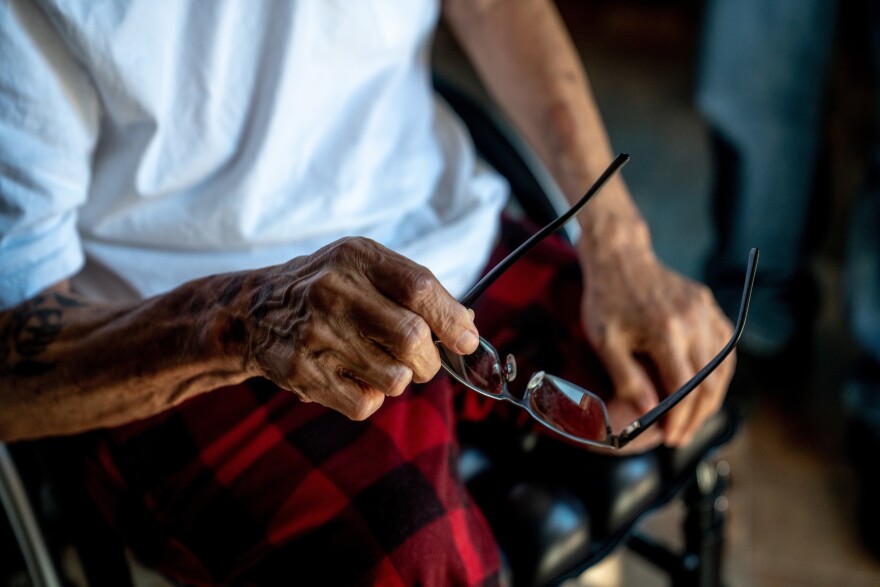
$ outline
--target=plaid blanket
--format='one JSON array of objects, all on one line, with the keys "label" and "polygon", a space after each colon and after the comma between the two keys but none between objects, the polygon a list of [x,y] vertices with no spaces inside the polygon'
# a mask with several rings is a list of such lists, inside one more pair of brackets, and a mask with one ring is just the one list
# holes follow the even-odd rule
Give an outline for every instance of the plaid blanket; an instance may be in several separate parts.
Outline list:
[{"label": "plaid blanket", "polygon": [[[414,385],[399,398],[388,398],[382,408],[365,422],[354,422],[315,403],[307,404],[263,379],[206,393],[156,417],[100,433],[87,460],[87,486],[95,501],[142,561],[181,583],[195,585],[493,585],[499,583],[499,553],[490,528],[472,501],[457,472],[456,422],[503,418],[513,426],[530,425],[526,412],[456,387],[443,372],[428,384]],[[594,364],[579,323],[581,278],[574,252],[560,240],[549,239],[516,265],[478,302],[476,313],[478,329],[503,353],[515,353],[523,380],[536,368],[577,380],[591,380]],[[492,264],[531,234],[523,225],[505,219]]]}]

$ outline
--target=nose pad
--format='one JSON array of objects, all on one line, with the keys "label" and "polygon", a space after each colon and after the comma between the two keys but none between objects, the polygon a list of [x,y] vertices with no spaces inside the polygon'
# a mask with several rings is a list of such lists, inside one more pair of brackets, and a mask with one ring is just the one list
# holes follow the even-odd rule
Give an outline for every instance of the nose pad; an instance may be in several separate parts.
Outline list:
[{"label": "nose pad", "polygon": [[543,382],[545,375],[545,371],[539,371],[534,374],[529,382],[526,389],[530,392],[532,392],[543,384]]},{"label": "nose pad", "polygon": [[505,377],[507,382],[511,382],[516,378],[517,372],[517,368],[515,359],[512,354],[508,354],[506,358],[505,367]]}]

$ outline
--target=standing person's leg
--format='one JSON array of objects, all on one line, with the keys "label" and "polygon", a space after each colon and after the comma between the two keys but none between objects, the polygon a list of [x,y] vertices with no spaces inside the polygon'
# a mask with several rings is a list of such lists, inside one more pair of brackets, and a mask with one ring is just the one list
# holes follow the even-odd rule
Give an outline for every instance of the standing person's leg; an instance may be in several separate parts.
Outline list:
[{"label": "standing person's leg", "polygon": [[[853,211],[850,227],[847,266],[847,289],[849,317],[852,332],[870,360],[880,364],[880,91],[875,90],[874,127],[872,147],[866,185]],[[880,84],[880,5],[871,3],[872,19],[871,31],[874,51],[873,59],[875,88]]]},{"label": "standing person's leg", "polygon": [[848,417],[849,449],[862,486],[858,518],[865,542],[875,552],[880,554],[880,466],[877,459],[880,448],[880,92],[877,88],[880,83],[880,4],[871,3],[872,16],[871,29],[874,50],[873,61],[875,76],[874,138],[867,183],[854,209],[850,226],[848,249],[846,290],[851,331],[862,350],[863,356],[855,374],[845,385],[843,401]]},{"label": "standing person's leg", "polygon": [[832,50],[837,8],[837,0],[713,0],[708,4],[697,102],[711,130],[716,159],[716,182],[714,193],[716,244],[707,265],[707,279],[729,315],[737,312],[744,255],[753,245],[762,248],[760,283],[755,289],[750,320],[741,345],[745,350],[768,357],[778,353],[791,343],[808,308],[797,308],[804,296],[805,249],[809,238],[810,199],[813,192],[828,64]]}]

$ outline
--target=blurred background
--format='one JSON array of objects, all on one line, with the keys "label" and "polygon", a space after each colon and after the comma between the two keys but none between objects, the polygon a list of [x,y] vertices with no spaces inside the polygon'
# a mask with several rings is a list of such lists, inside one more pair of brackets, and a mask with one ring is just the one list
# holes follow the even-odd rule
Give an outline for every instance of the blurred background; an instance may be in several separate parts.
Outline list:
[{"label": "blurred background", "polygon": [[[795,142],[794,164],[806,170],[807,186],[775,185],[776,190],[810,191],[791,195],[798,203],[789,210],[783,200],[768,208],[766,220],[780,222],[780,230],[805,214],[811,194],[815,196],[803,250],[806,266],[799,269],[785,301],[798,308],[795,342],[769,352],[742,353],[733,392],[745,398],[748,416],[745,428],[721,456],[731,464],[728,531],[724,574],[728,585],[880,585],[880,555],[872,554],[858,533],[858,479],[846,447],[850,423],[841,403],[843,388],[860,362],[860,353],[847,325],[844,264],[852,206],[868,180],[875,102],[871,38],[871,0],[825,2],[810,15],[809,1],[716,2],[715,22],[730,17],[733,5],[777,5],[770,43],[749,52],[763,41],[746,21],[722,33],[735,36],[737,64],[725,64],[723,55],[707,63],[707,18],[711,0],[558,0],[558,5],[581,54],[615,148],[633,156],[624,173],[631,190],[651,226],[656,249],[665,262],[688,275],[702,280],[717,233],[712,220],[719,155],[712,129],[697,104],[699,84],[736,88],[751,82],[769,94],[775,81],[760,76],[799,74],[796,67],[788,68],[779,37],[792,30],[816,38],[805,43],[807,74],[821,78],[806,84],[807,95],[786,95],[789,105],[782,122],[795,126],[816,118],[815,146],[809,146],[810,134]],[[625,550],[572,584],[577,585],[664,585],[664,578]],[[436,68],[480,96],[482,89],[450,36],[441,30],[435,50]],[[731,253],[744,264],[750,245],[762,246],[760,277],[769,291],[785,271],[774,266],[773,247],[754,241]],[[675,535],[682,511],[672,508],[645,523],[651,533]],[[751,314],[771,323],[780,299],[761,299],[758,284]],[[764,130],[751,115],[743,124],[755,134]],[[822,34],[828,35],[827,66],[822,65]],[[761,18],[762,9],[746,11],[745,18]],[[767,137],[769,156],[773,156],[773,137]],[[739,296],[742,271],[734,279]],[[767,68],[758,58],[776,61]],[[712,82],[704,76],[728,76]],[[880,333],[880,322],[867,325]],[[719,62],[733,72],[718,71]],[[755,119],[763,105],[755,104]]]}]

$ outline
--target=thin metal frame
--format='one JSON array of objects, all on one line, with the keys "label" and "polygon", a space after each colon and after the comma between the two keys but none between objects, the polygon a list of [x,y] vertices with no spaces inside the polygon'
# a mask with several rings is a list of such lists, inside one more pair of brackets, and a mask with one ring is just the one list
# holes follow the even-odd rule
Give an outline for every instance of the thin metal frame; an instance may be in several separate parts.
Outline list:
[{"label": "thin metal frame", "polygon": [[[513,357],[509,354],[506,361],[502,361],[500,354],[489,342],[481,338],[481,345],[494,355],[497,363],[508,375],[503,378],[502,394],[495,394],[479,388],[458,374],[454,367],[449,364],[448,354],[452,351],[441,349],[441,364],[455,379],[470,389],[492,399],[507,401],[527,411],[533,418],[546,427],[574,442],[593,446],[616,449],[621,448],[633,440],[668,412],[705,380],[734,349],[741,336],[744,329],[757,270],[759,250],[754,247],[750,252],[739,314],[732,337],[718,353],[686,383],[665,398],[649,411],[625,427],[618,436],[613,433],[604,400],[596,394],[568,381],[540,371],[532,375],[521,400],[509,392],[507,385],[513,378],[510,374],[515,371],[515,367],[511,368]],[[574,387],[599,402],[605,419],[606,435],[605,440],[596,440],[579,437],[553,425],[532,408],[529,398],[532,390],[542,383],[544,378],[558,379]]]},{"label": "thin metal frame", "polygon": [[[596,446],[612,448],[621,448],[637,437],[681,401],[711,374],[734,349],[744,329],[757,270],[759,250],[753,247],[749,255],[743,292],[739,313],[732,337],[718,353],[685,384],[665,398],[649,411],[625,427],[618,436],[612,432],[605,402],[596,394],[571,383],[566,382],[599,401],[605,418],[607,437],[604,441],[593,440],[577,437],[554,426],[535,411],[527,401],[531,390],[536,383],[536,379],[553,376],[540,372],[534,373],[521,400],[508,392],[507,383],[514,378],[507,373],[503,382],[503,393],[499,395],[480,389],[461,377],[449,363],[448,350],[440,349],[441,364],[455,379],[472,390],[494,399],[508,401],[526,410],[534,419],[555,432],[575,442]],[[629,155],[619,153],[611,163],[577,203],[518,247],[493,268],[458,301],[469,308],[504,272],[545,238],[559,229],[579,212],[613,175],[629,161]],[[481,344],[488,347],[495,356],[499,365],[508,366],[489,342],[481,338]]]}]

